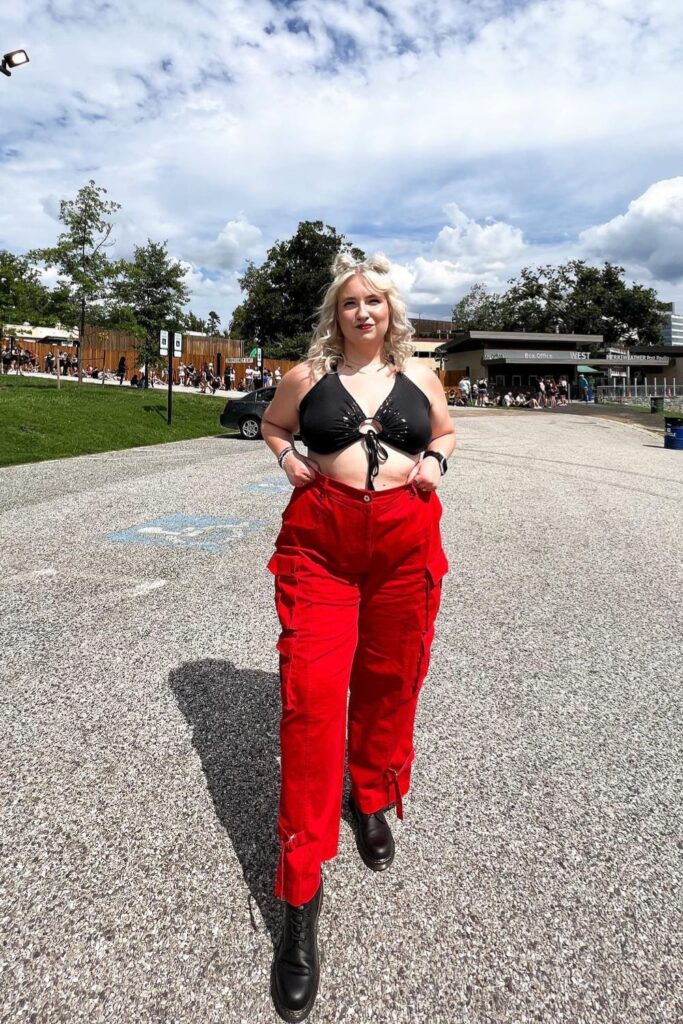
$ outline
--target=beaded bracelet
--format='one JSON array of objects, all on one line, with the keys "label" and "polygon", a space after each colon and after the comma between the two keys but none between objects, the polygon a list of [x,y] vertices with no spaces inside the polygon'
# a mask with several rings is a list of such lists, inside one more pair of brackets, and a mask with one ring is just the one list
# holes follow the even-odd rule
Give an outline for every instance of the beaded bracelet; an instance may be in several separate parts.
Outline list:
[{"label": "beaded bracelet", "polygon": [[281,469],[283,467],[283,463],[286,457],[293,452],[296,452],[296,448],[293,446],[289,446],[282,451],[277,458],[278,463]]}]

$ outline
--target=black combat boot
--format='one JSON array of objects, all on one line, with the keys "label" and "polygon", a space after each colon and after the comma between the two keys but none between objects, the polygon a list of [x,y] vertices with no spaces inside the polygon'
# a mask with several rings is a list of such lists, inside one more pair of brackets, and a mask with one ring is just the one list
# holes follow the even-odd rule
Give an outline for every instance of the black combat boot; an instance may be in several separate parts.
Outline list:
[{"label": "black combat boot", "polygon": [[369,814],[365,814],[358,809],[352,797],[349,798],[349,805],[356,823],[356,841],[361,858],[368,867],[375,871],[382,871],[387,869],[393,861],[395,853],[395,845],[390,827],[386,820],[383,810]]},{"label": "black combat boot", "polygon": [[317,926],[323,899],[323,884],[322,877],[318,891],[308,902],[298,906],[285,903],[283,932],[273,960],[271,975],[271,994],[275,1008],[282,1019],[289,1022],[300,1022],[308,1016],[315,1002],[319,983],[320,963],[317,942]]}]

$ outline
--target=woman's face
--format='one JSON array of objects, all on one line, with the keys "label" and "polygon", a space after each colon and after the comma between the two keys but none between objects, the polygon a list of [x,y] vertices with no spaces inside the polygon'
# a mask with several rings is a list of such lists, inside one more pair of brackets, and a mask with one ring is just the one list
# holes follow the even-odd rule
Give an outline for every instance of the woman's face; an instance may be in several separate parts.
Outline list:
[{"label": "woman's face", "polygon": [[341,332],[345,340],[360,346],[370,342],[383,341],[389,327],[390,309],[384,292],[374,290],[372,285],[361,274],[356,274],[347,281],[340,291],[337,303],[337,317]]}]

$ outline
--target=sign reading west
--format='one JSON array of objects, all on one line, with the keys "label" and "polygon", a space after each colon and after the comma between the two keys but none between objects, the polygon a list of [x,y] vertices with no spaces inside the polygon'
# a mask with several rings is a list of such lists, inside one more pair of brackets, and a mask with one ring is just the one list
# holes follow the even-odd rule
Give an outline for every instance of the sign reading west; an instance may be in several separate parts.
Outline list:
[{"label": "sign reading west", "polygon": [[670,360],[669,356],[617,354],[611,353],[606,356],[593,357],[590,352],[573,350],[547,350],[497,349],[485,347],[482,354],[483,361],[492,362],[501,362],[517,364],[529,362],[572,364],[588,363],[592,366],[597,365],[617,364],[622,365],[669,365]]}]

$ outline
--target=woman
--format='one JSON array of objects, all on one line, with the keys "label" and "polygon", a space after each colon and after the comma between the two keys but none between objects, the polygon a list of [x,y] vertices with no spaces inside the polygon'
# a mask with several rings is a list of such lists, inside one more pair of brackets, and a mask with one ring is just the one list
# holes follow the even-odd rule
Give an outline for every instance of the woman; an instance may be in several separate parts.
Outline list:
[{"label": "woman", "polygon": [[[271,971],[271,992],[277,1012],[287,1021],[301,1021],[311,1012],[318,986],[317,922],[322,902],[321,863],[336,856],[340,822],[348,712],[348,754],[352,808],[359,852],[365,864],[377,872],[391,866],[395,844],[384,812],[395,805],[399,819],[403,817],[402,797],[408,792],[413,756],[413,726],[419,692],[427,671],[443,576],[448,567],[438,531],[442,507],[435,493],[454,445],[454,430],[440,381],[431,370],[410,361],[413,331],[382,255],[358,263],[346,253],[336,258],[307,359],[285,374],[261,422],[262,434],[294,488],[269,566],[276,579],[276,603],[282,630],[279,638],[281,698],[281,790],[277,831],[281,846],[274,893],[285,902],[284,926]],[[292,435],[300,431],[309,455],[296,451]]]}]

